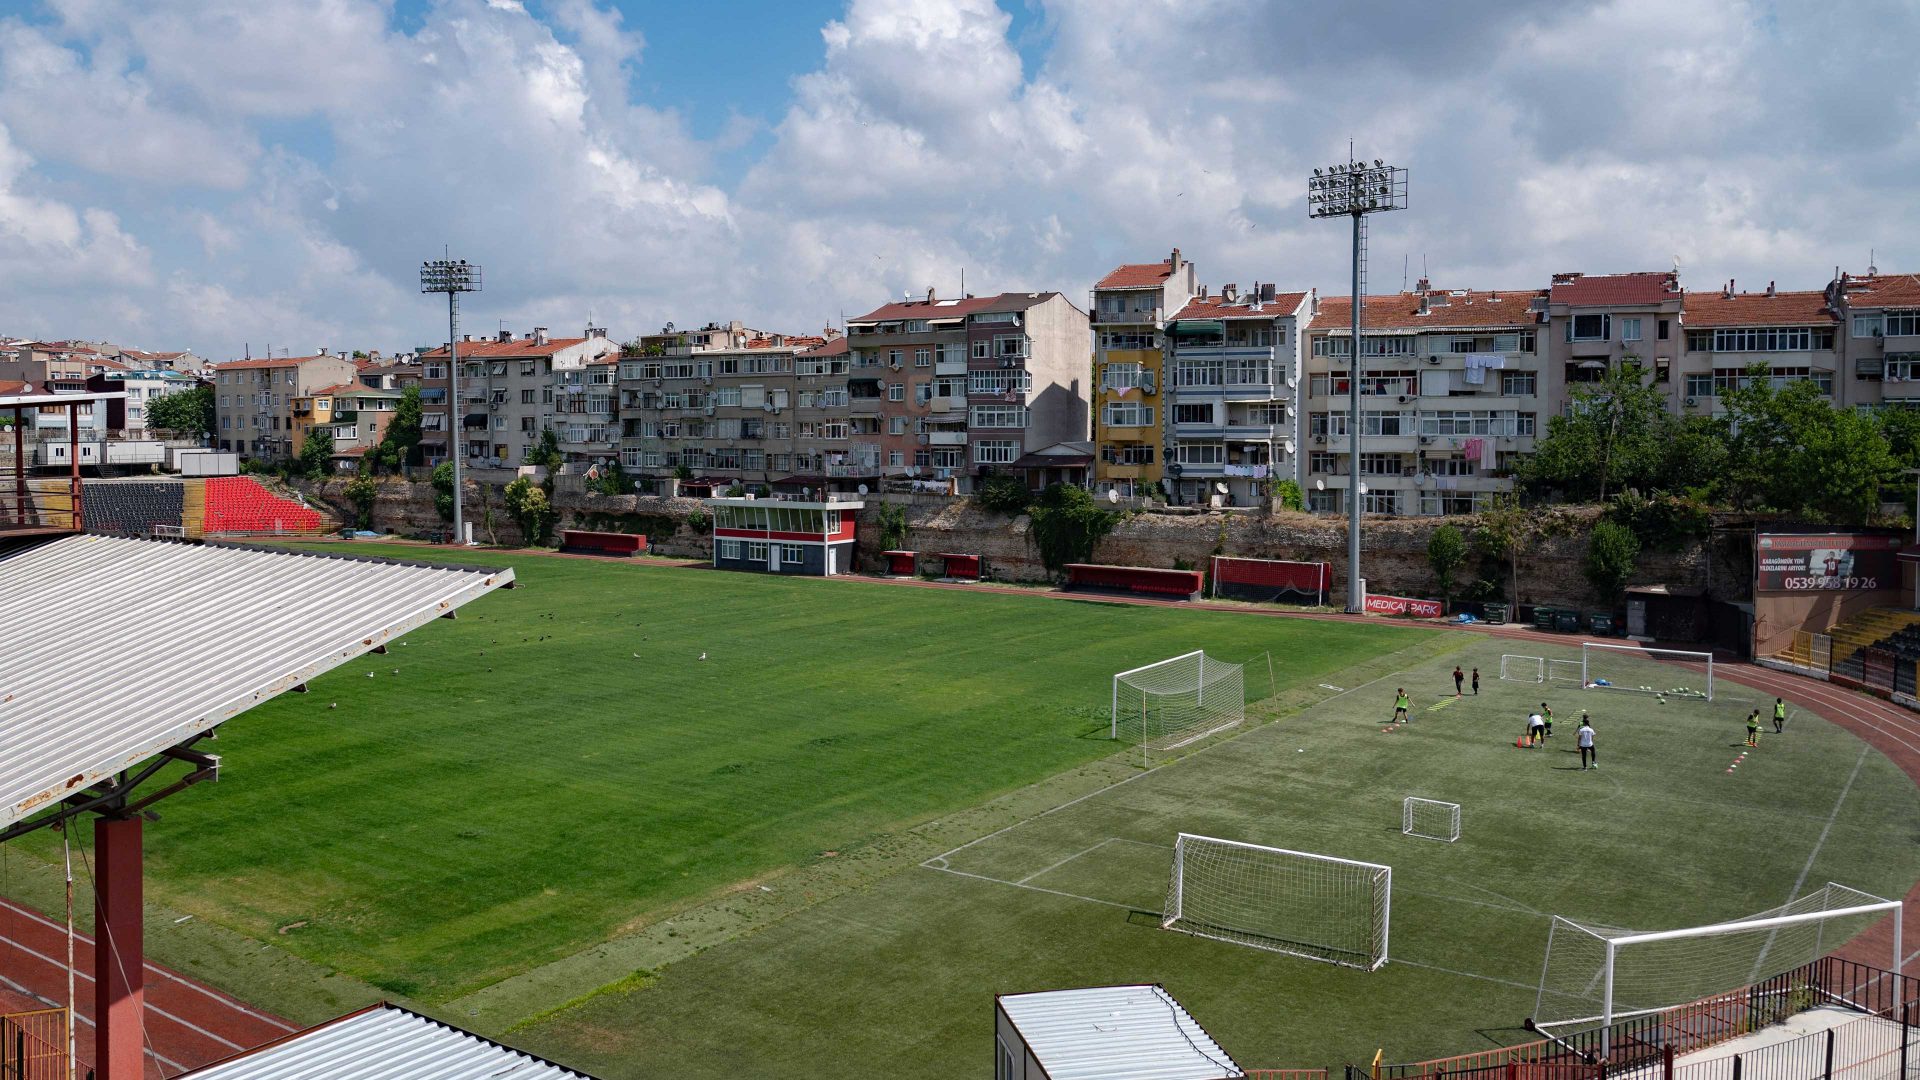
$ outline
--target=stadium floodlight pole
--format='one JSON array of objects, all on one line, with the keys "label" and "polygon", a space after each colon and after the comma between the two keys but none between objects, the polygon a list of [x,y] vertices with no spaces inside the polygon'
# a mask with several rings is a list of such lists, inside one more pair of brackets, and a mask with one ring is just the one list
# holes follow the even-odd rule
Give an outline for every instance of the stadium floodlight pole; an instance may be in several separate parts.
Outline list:
[{"label": "stadium floodlight pole", "polygon": [[1365,611],[1360,569],[1361,488],[1360,453],[1362,421],[1360,398],[1362,306],[1365,289],[1366,236],[1365,215],[1407,207],[1407,171],[1375,159],[1371,165],[1353,159],[1350,152],[1349,162],[1314,170],[1308,181],[1309,218],[1351,217],[1352,227],[1352,304],[1348,391],[1349,493],[1349,582],[1347,610],[1351,614]]},{"label": "stadium floodlight pole", "polygon": [[461,423],[458,374],[458,297],[460,293],[481,291],[482,267],[462,260],[443,259],[423,262],[420,273],[422,293],[446,293],[448,302],[449,339],[448,396],[447,412],[449,457],[453,465],[452,517],[454,544],[465,544],[462,507]]}]

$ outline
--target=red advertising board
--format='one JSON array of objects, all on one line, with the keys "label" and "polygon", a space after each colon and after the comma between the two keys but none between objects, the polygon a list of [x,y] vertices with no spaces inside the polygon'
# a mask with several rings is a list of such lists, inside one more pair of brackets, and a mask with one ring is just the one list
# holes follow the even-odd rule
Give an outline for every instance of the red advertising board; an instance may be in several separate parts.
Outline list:
[{"label": "red advertising board", "polygon": [[1898,588],[1900,579],[1895,554],[1904,541],[1899,535],[1848,533],[1786,534],[1761,532],[1756,538],[1756,591],[1778,593],[1833,591],[1866,591]]},{"label": "red advertising board", "polygon": [[1426,618],[1438,618],[1444,615],[1442,602],[1436,601],[1368,593],[1365,602],[1365,609],[1368,613]]}]

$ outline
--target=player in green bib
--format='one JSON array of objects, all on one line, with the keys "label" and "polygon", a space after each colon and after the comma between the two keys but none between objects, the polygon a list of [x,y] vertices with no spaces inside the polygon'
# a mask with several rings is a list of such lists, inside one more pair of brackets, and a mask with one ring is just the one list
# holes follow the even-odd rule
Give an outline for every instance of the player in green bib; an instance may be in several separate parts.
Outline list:
[{"label": "player in green bib", "polygon": [[1551,709],[1544,701],[1541,705],[1541,712],[1544,728],[1543,737],[1550,738],[1553,732],[1553,715]]},{"label": "player in green bib", "polygon": [[1754,709],[1746,720],[1747,736],[1747,746],[1752,747],[1757,747],[1757,742],[1760,732],[1760,716],[1759,709]]},{"label": "player in green bib", "polygon": [[1777,697],[1774,707],[1773,716],[1773,722],[1777,734],[1783,733],[1784,725],[1786,718],[1786,707],[1782,698]]},{"label": "player in green bib", "polygon": [[1398,688],[1396,694],[1394,723],[1402,723],[1407,722],[1409,718],[1410,700],[1404,689]]}]

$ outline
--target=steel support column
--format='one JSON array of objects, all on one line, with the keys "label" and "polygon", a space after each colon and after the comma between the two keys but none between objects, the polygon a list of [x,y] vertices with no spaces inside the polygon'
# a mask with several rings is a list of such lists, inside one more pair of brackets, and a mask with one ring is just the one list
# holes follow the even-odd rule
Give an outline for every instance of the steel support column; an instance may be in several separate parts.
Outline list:
[{"label": "steel support column", "polygon": [[144,967],[142,867],[142,820],[137,816],[123,819],[101,817],[95,821],[95,1061],[98,1080],[140,1080],[145,1076],[143,1051]]}]

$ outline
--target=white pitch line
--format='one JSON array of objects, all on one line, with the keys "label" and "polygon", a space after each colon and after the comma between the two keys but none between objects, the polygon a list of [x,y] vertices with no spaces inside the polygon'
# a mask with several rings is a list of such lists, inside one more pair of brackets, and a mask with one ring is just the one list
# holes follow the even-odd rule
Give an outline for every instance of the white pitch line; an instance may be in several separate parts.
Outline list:
[{"label": "white pitch line", "polygon": [[[1790,892],[1787,902],[1791,903],[1800,896],[1801,891],[1867,757],[1872,750],[1871,744],[1862,745],[1861,752],[1834,805],[1832,810]],[[1760,979],[1759,972],[1767,954],[1776,940],[1780,927],[1775,927],[1759,951],[1749,983],[1756,982]]]},{"label": "white pitch line", "polygon": [[1136,910],[1134,906],[1032,885],[1009,881],[984,875],[952,869],[927,866],[926,868],[963,877],[1000,884],[1070,899],[1093,903],[1125,910],[1130,912]]},{"label": "white pitch line", "polygon": [[1059,860],[1013,883],[1023,885],[1037,877],[1042,876],[1072,861],[1099,849],[1112,842],[1114,838],[1107,838],[1087,848]]}]

